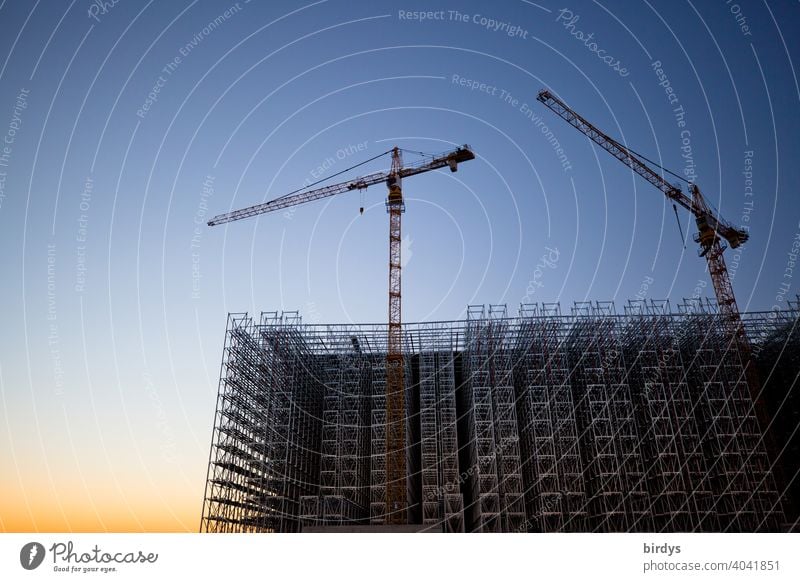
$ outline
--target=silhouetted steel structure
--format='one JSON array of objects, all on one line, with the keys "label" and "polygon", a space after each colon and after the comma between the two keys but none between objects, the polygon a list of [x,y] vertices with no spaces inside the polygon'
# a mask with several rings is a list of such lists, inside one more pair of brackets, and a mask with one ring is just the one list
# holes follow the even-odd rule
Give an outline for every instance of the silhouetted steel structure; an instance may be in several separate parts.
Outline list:
[{"label": "silhouetted steel structure", "polygon": [[[207,221],[209,226],[225,224],[356,190],[364,190],[373,185],[384,182],[388,189],[386,207],[389,218],[388,344],[384,355],[386,359],[384,388],[385,392],[384,404],[385,408],[383,459],[378,463],[385,463],[386,478],[383,482],[385,492],[376,503],[382,503],[389,523],[399,525],[406,523],[407,504],[405,480],[406,470],[405,432],[407,422],[404,405],[404,359],[402,350],[401,247],[401,224],[405,206],[402,189],[402,179],[447,167],[455,173],[459,164],[476,158],[468,145],[447,152],[427,156],[421,161],[404,167],[401,150],[397,147],[345,171],[351,170],[391,152],[391,169],[387,172],[378,172],[339,183],[314,189],[302,188],[273,200],[216,216]],[[356,379],[353,370],[348,370],[343,379],[335,375],[329,380],[335,384],[341,382],[349,388]],[[339,499],[342,515],[351,515],[352,503]],[[325,478],[337,473],[337,461],[322,470]],[[355,479],[350,473],[353,469],[348,463],[347,479]],[[334,462],[323,456],[322,463]],[[349,458],[352,454],[349,450],[345,455]],[[323,485],[326,491],[332,485]]]},{"label": "silhouetted steel structure", "polygon": [[[745,374],[751,399],[755,404],[756,417],[763,431],[769,424],[766,408],[763,399],[763,391],[756,365],[752,360],[750,343],[744,328],[723,254],[727,244],[736,249],[749,240],[749,228],[732,225],[716,213],[706,201],[697,184],[688,181],[689,196],[684,193],[681,188],[668,182],[663,175],[665,170],[660,174],[641,160],[641,156],[603,132],[577,113],[549,91],[541,90],[536,98],[559,116],[632,170],[658,189],[671,200],[677,217],[677,204],[690,211],[695,218],[698,231],[694,237],[700,248],[699,255],[705,257],[719,309],[728,332],[735,340],[745,366]],[[769,435],[766,444],[770,458],[776,458],[778,453]]]},{"label": "silhouetted steel structure", "polygon": [[[748,390],[741,353],[729,333],[727,318],[709,301],[684,301],[673,311],[667,301],[630,301],[619,314],[612,302],[577,303],[564,315],[557,304],[524,304],[516,317],[508,317],[505,306],[470,306],[466,321],[402,325],[407,521],[429,530],[450,532],[663,531],[786,531],[797,519],[796,491],[778,492]],[[386,396],[388,339],[385,325],[304,325],[296,313],[265,313],[257,321],[246,315],[229,315],[201,526],[201,531],[302,531],[304,527],[392,524],[386,498]],[[791,393],[800,367],[800,305],[794,301],[781,311],[741,314],[765,378],[774,435],[785,453],[780,460],[794,478],[798,469],[798,439],[778,428],[791,425],[798,398]]]}]

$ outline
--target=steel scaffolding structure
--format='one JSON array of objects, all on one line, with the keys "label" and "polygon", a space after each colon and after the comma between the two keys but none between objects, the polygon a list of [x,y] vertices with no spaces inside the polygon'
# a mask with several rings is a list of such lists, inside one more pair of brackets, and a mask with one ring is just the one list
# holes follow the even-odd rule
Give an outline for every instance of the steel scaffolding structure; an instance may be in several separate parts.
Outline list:
[{"label": "steel scaffolding structure", "polygon": [[789,309],[784,311],[776,310],[766,313],[752,314],[744,321],[751,338],[756,338],[754,353],[758,366],[760,376],[764,381],[764,397],[772,422],[769,431],[779,453],[773,461],[780,490],[784,492],[782,499],[787,516],[795,531],[800,531],[800,477],[796,477],[796,470],[800,465],[800,417],[800,324],[800,295],[795,300],[789,302]]},{"label": "steel scaffolding structure", "polygon": [[295,313],[286,313],[279,317],[274,313],[263,313],[258,326],[247,315],[231,314],[228,319],[214,432],[213,456],[209,462],[204,513],[204,530],[222,532],[299,531],[299,502],[303,495],[313,492],[317,489],[320,442],[319,418],[322,391],[319,383],[302,363],[310,352],[298,328],[299,319]]},{"label": "steel scaffolding structure", "polygon": [[[454,338],[446,326],[425,326],[416,336],[416,345],[419,349],[418,383],[419,391],[419,454],[412,457],[411,466],[419,465],[421,501],[421,523],[435,531],[454,532],[464,532],[464,501],[460,489],[458,452]],[[412,491],[418,489],[412,484]]]},{"label": "steel scaffolding structure", "polygon": [[386,511],[386,383],[386,365],[384,359],[376,359],[371,366],[371,395],[372,399],[371,418],[371,454],[370,459],[371,469],[370,492],[370,524],[375,525],[382,525],[385,519]]},{"label": "steel scaffolding structure", "polygon": [[[800,363],[800,301],[771,312],[742,314],[754,348],[772,421],[767,428],[782,452],[779,459],[770,460],[748,390],[742,356],[713,302],[685,301],[673,309],[667,301],[629,301],[620,314],[612,302],[577,303],[564,315],[558,304],[522,305],[517,317],[509,317],[504,306],[471,306],[464,321],[403,324],[407,522],[428,531],[462,532],[657,531],[783,531],[797,528],[800,439],[796,436]],[[389,524],[386,491],[386,325],[304,325],[296,312],[268,313],[255,320],[245,314],[231,314],[228,319],[201,525],[201,531],[240,532],[295,532],[304,528]]]},{"label": "steel scaffolding structure", "polygon": [[521,354],[515,377],[520,424],[519,429],[522,446],[524,483],[528,484],[525,491],[527,520],[524,530],[542,532],[571,531],[586,531],[587,508],[583,466],[580,453],[575,405],[573,400],[566,344],[561,341],[564,322],[558,305],[545,305],[541,306],[531,305],[522,307],[517,330],[517,353]]},{"label": "steel scaffolding structure", "polygon": [[505,306],[489,306],[488,311],[482,306],[471,306],[468,311],[464,356],[465,383],[461,390],[467,437],[465,444],[470,458],[465,499],[466,517],[471,530],[483,532],[522,531],[526,520],[515,393],[512,377],[513,353],[509,328],[510,323]]},{"label": "steel scaffolding structure", "polygon": [[644,437],[642,453],[645,464],[650,467],[647,477],[647,485],[652,497],[652,512],[653,528],[657,531],[699,531],[715,529],[711,492],[705,481],[707,471],[701,438],[695,418],[695,407],[687,380],[687,366],[682,357],[673,327],[674,319],[666,317],[669,305],[630,301],[624,310],[630,316],[624,332],[625,360],[632,363],[629,369],[628,380],[641,413],[639,417],[640,430]]}]

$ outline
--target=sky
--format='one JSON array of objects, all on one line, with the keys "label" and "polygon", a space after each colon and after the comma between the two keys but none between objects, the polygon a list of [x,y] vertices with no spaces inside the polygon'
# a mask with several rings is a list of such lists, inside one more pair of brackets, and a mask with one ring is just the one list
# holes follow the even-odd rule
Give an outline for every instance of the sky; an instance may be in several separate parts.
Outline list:
[{"label": "sky", "polygon": [[[797,2],[643,0],[639,2],[526,0],[407,2],[323,0],[315,2],[0,0],[0,390],[0,531],[198,531],[227,313],[298,310],[306,323],[379,323],[387,320],[388,228],[383,185],[212,228],[205,225],[210,216],[273,199],[400,146],[406,163],[469,143],[477,158],[451,171],[429,172],[403,181],[403,320],[436,321],[464,318],[468,304],[506,304],[512,316],[522,303],[559,303],[564,314],[578,301],[614,300],[620,312],[628,299],[669,299],[675,310],[683,298],[714,296],[687,211],[675,212],[662,194],[535,100],[545,87],[605,132],[678,175],[695,181],[724,219],[749,229],[750,242],[726,255],[740,310],[778,310],[800,291],[794,263],[800,243],[800,89],[798,85],[800,6]],[[391,160],[383,156],[327,183],[387,169]]]}]

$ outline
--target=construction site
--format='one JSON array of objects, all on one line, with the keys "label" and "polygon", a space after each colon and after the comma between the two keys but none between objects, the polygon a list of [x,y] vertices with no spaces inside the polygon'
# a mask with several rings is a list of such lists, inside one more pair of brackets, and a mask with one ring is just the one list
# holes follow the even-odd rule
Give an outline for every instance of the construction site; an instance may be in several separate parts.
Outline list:
[{"label": "construction site", "polygon": [[271,201],[215,217],[208,225],[222,224],[382,183],[388,187],[389,243],[389,324],[305,324],[297,311],[228,315],[201,523],[203,532],[425,531],[434,532],[785,532],[800,528],[800,449],[797,384],[800,373],[800,299],[768,312],[739,313],[722,253],[726,247],[736,248],[748,241],[749,231],[728,224],[709,207],[696,184],[689,184],[689,196],[668,181],[631,151],[586,121],[546,90],[538,100],[661,191],[675,207],[681,206],[695,217],[700,255],[706,259],[716,298],[671,301],[578,302],[563,311],[559,303],[522,304],[512,316],[505,305],[468,306],[466,320],[418,323],[401,322],[401,216],[405,209],[400,180],[429,171],[457,167],[475,157],[468,145],[404,166],[400,148],[391,149],[392,169],[330,186],[296,191]]},{"label": "construction site", "polygon": [[[395,511],[425,532],[514,532],[787,531],[787,496],[778,490],[746,382],[741,354],[726,340],[721,318],[714,305],[692,300],[672,311],[668,302],[630,301],[619,314],[613,303],[576,304],[564,315],[558,305],[523,305],[517,317],[508,317],[505,306],[471,307],[465,321],[404,325],[405,409],[406,506],[387,507],[386,410],[386,325],[306,325],[296,313],[263,313],[257,321],[246,315],[230,315],[201,530],[222,532],[319,531],[320,526],[386,525]],[[757,337],[763,372],[780,370],[781,378],[770,379],[770,392],[787,396],[800,370],[799,302],[791,302],[785,311],[743,314],[750,337]]]}]

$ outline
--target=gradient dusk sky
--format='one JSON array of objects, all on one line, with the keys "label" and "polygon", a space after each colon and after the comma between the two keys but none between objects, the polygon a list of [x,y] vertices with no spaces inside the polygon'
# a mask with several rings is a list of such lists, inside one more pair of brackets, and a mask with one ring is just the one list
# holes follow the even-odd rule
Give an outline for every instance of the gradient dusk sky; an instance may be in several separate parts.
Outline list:
[{"label": "gradient dusk sky", "polygon": [[[0,531],[198,531],[227,312],[299,310],[307,323],[384,322],[387,318],[387,221],[383,185],[212,229],[204,225],[210,216],[277,197],[398,146],[423,153],[471,144],[477,159],[447,170],[405,180],[403,315],[406,322],[462,319],[469,303],[506,303],[514,316],[521,302],[560,302],[564,312],[576,301],[713,297],[703,260],[690,239],[684,244],[672,207],[661,194],[535,100],[547,87],[600,128],[678,174],[693,173],[707,198],[731,222],[750,227],[751,242],[726,256],[741,310],[769,310],[800,291],[800,273],[791,260],[800,245],[800,4],[796,1],[0,1]],[[386,156],[334,180],[389,168]],[[695,233],[687,212],[680,211],[685,236]]]}]

